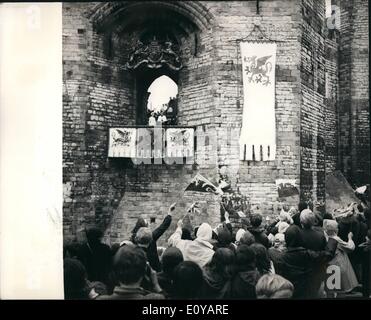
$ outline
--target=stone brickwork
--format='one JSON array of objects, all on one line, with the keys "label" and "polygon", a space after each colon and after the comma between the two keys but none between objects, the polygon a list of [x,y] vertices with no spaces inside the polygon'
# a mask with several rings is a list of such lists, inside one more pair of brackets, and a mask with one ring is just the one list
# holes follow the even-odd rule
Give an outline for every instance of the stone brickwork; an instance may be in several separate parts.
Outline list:
[{"label": "stone brickwork", "polygon": [[326,174],[332,173],[339,168],[339,151],[338,138],[339,132],[338,113],[339,85],[338,52],[339,30],[329,30],[325,41],[325,52],[326,84],[325,107],[325,156]]},{"label": "stone brickwork", "polygon": [[[106,240],[112,243],[128,238],[137,218],[141,216],[150,220],[152,229],[160,223],[171,203],[178,202],[171,228],[163,239],[175,228],[176,221],[183,216],[187,207],[195,200],[201,202],[201,213],[193,218],[194,225],[206,220],[214,226],[220,221],[220,208],[217,196],[182,191],[196,174],[200,173],[214,182],[223,175],[231,182],[232,188],[249,197],[252,210],[269,215],[274,213],[278,198],[275,179],[295,179],[300,186],[302,200],[325,200],[325,173],[334,171],[339,161],[338,153],[345,151],[336,145],[346,114],[337,111],[337,73],[343,69],[337,65],[338,43],[325,32],[324,1],[296,0],[274,1],[260,1],[258,14],[255,1],[208,2],[182,1],[83,3],[63,3],[63,26],[64,106],[63,175],[65,187],[64,208],[64,235],[71,238],[87,225],[96,224],[105,230]],[[197,132],[196,164],[134,164],[128,159],[108,159],[108,128],[135,125],[138,117],[138,81],[134,73],[126,68],[129,56],[143,33],[149,30],[154,17],[172,33],[179,43],[183,68],[177,76],[179,99],[178,125],[194,126]],[[237,39],[255,40],[251,31],[257,24],[267,38],[277,42],[276,90],[277,153],[275,162],[240,161],[238,139],[241,126],[243,106],[241,59]],[[368,117],[368,110],[362,102],[364,90],[355,91],[358,110],[356,131],[359,137],[369,131],[361,117]],[[359,60],[364,53],[363,49],[357,52]],[[363,147],[359,143],[357,158]],[[337,123],[339,113],[343,122]],[[367,166],[369,160],[362,158]]]},{"label": "stone brickwork", "polygon": [[325,37],[324,33],[325,29],[325,11],[324,2],[311,0],[301,2],[301,11],[302,15],[301,26],[301,65],[300,69],[301,73],[301,128],[300,137],[301,157],[300,180],[301,199],[308,202],[325,201],[325,101]]},{"label": "stone brickwork", "polygon": [[370,142],[369,119],[369,84],[368,79],[369,75],[368,68],[369,53],[368,44],[368,1],[356,0],[350,1],[340,1],[341,14],[339,52],[339,67],[340,71],[339,88],[339,97],[340,161],[341,169],[350,183],[354,186],[358,186],[370,182]]}]

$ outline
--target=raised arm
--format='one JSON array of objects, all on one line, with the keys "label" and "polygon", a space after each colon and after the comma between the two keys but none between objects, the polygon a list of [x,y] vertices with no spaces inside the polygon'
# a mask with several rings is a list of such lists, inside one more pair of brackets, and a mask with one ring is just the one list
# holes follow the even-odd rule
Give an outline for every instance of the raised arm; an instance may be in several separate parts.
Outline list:
[{"label": "raised arm", "polygon": [[354,233],[350,232],[348,234],[348,241],[346,242],[340,239],[340,237],[338,241],[339,243],[338,245],[342,247],[346,252],[350,252],[354,250],[355,248],[355,244],[353,240],[353,234]]},{"label": "raised arm", "polygon": [[325,249],[322,251],[317,251],[307,250],[307,254],[308,258],[312,261],[329,261],[335,256],[336,248],[337,250],[338,241],[330,237],[327,242]]},{"label": "raised arm", "polygon": [[168,240],[168,241],[169,246],[173,246],[176,247],[183,241],[187,241],[181,239],[182,233],[182,224],[183,226],[182,220],[179,220],[177,226],[177,228],[173,234],[172,234]]},{"label": "raised arm", "polygon": [[153,241],[157,241],[164,233],[169,227],[171,223],[172,219],[172,212],[175,208],[175,203],[173,203],[170,207],[167,215],[164,219],[162,223],[152,232]]}]

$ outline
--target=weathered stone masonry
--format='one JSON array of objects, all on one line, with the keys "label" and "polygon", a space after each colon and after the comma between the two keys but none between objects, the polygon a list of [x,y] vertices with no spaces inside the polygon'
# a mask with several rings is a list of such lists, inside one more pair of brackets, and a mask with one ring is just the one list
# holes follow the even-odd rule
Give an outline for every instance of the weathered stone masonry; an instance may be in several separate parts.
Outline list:
[{"label": "weathered stone masonry", "polygon": [[[260,1],[259,14],[256,9],[256,1],[202,2],[195,1],[183,2],[151,1],[99,3],[63,3],[63,61],[64,71],[63,122],[64,234],[66,238],[72,238],[86,225],[96,224],[105,229],[107,240],[113,243],[126,238],[139,215],[152,219],[154,227],[162,219],[171,203],[177,201],[180,209],[176,211],[174,222],[183,214],[186,207],[196,200],[201,202],[202,214],[194,218],[196,223],[207,220],[212,224],[219,222],[219,205],[216,197],[209,195],[182,193],[192,177],[198,172],[215,181],[221,173],[226,174],[234,189],[248,196],[253,207],[271,215],[278,197],[274,180],[284,178],[295,179],[300,186],[302,200],[325,201],[325,174],[341,168],[354,183],[364,183],[370,177],[365,174],[369,168],[368,83],[368,69],[363,62],[368,53],[364,40],[368,33],[366,1],[354,0],[353,6],[345,6],[345,16],[349,13],[350,24],[340,24],[347,32],[344,40],[341,32],[329,34],[326,28],[324,1],[296,0]],[[153,22],[170,31],[179,42],[184,67],[178,74],[179,100],[178,125],[193,126],[207,137],[206,143],[197,145],[196,164],[150,165],[134,165],[129,159],[107,159],[108,128],[136,125],[138,84],[133,73],[125,67],[129,55],[144,32],[150,32]],[[268,38],[277,43],[276,92],[277,154],[275,162],[239,162],[238,137],[229,138],[233,133],[232,128],[241,128],[243,102],[241,64],[237,40],[247,37],[253,29],[257,24]],[[206,154],[209,161],[203,164],[198,161]],[[351,131],[349,121],[354,125]]]}]

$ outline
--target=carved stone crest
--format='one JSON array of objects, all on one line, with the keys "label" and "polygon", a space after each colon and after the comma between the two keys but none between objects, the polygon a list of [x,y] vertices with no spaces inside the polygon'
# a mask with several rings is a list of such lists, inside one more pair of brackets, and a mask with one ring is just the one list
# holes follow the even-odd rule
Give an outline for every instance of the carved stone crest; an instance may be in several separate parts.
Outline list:
[{"label": "carved stone crest", "polygon": [[134,69],[134,70],[143,65],[149,68],[154,69],[158,69],[164,66],[166,66],[173,70],[177,71],[182,68],[182,64],[180,58],[178,54],[174,49],[174,45],[171,41],[167,41],[163,43],[157,41],[155,37],[148,44],[138,41],[136,48],[130,56],[127,66],[130,69]]}]

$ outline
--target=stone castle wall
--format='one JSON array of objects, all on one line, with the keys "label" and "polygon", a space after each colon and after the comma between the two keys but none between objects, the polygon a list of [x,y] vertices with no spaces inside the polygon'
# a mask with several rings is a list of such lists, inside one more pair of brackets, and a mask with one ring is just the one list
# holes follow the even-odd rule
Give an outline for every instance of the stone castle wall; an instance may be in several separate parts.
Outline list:
[{"label": "stone castle wall", "polygon": [[[173,224],[169,230],[174,230],[177,219],[183,216],[186,208],[197,199],[201,204],[201,214],[193,218],[195,224],[208,220],[213,226],[220,221],[219,204],[217,196],[182,192],[193,177],[199,172],[214,182],[222,175],[226,176],[234,189],[249,197],[253,210],[272,215],[277,201],[276,179],[295,179],[300,187],[302,200],[325,201],[325,174],[334,170],[339,162],[340,147],[343,137],[339,141],[337,132],[343,132],[341,119],[346,119],[346,111],[341,112],[341,98],[338,112],[337,73],[343,68],[337,64],[338,43],[327,36],[324,12],[324,1],[297,0],[261,1],[258,14],[255,1],[207,2],[158,2],[63,3],[63,55],[64,77],[63,115],[64,127],[63,145],[64,211],[64,236],[72,239],[84,226],[96,224],[106,230],[107,240],[113,243],[127,238],[139,215],[151,219],[153,228],[162,220],[171,203],[178,202]],[[126,159],[108,159],[108,128],[135,125],[137,114],[136,84],[133,74],[124,67],[151,13],[158,14],[175,34],[182,48],[181,55],[184,67],[179,74],[179,125],[195,127],[200,138],[207,137],[204,143],[197,143],[196,164],[150,165],[143,164],[135,165]],[[241,64],[237,40],[248,36],[255,25],[259,25],[267,38],[277,42],[276,90],[277,153],[275,162],[239,161],[239,145],[233,129],[241,127],[243,104]],[[364,90],[354,89],[358,111],[355,121],[359,136],[368,130],[363,119],[368,115],[368,107],[361,103],[365,101]],[[136,27],[131,27],[134,12],[144,12]],[[359,163],[369,164],[369,159],[357,156]],[[365,48],[356,51],[359,62],[364,52]],[[357,155],[367,148],[359,142]],[[343,86],[348,85],[344,78]]]}]

